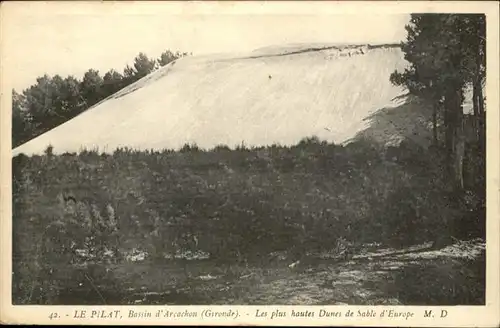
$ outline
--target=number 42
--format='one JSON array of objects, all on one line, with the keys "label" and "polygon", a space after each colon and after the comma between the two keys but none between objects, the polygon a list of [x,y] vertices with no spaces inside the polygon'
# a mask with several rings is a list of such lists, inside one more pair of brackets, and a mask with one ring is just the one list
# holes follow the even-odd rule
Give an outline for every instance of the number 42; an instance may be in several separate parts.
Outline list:
[{"label": "number 42", "polygon": [[49,319],[53,320],[51,319],[55,319],[59,318],[59,317],[58,313],[52,312],[51,314],[50,312]]}]

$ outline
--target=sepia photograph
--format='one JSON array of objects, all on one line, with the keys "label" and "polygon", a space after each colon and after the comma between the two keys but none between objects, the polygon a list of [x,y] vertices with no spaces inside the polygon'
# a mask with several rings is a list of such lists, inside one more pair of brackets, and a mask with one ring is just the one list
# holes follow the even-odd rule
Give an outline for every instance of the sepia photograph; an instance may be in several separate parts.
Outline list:
[{"label": "sepia photograph", "polygon": [[[496,270],[490,278],[498,280],[498,250],[492,250],[496,260],[487,257],[488,222],[499,221],[496,203],[487,216],[487,161],[498,157],[489,150],[498,151],[498,124],[486,120],[489,113],[498,111],[498,90],[488,91],[490,72],[488,46],[487,32],[499,25],[483,11],[359,11],[291,12],[269,11],[230,14],[235,3],[192,3],[193,11],[174,2],[161,11],[143,10],[147,4],[109,2],[75,8],[50,2],[2,4],[2,58],[6,66],[2,105],[11,104],[9,131],[2,132],[2,162],[10,162],[10,174],[2,173],[2,183],[12,186],[1,202],[10,205],[9,218],[2,209],[2,223],[9,219],[9,259],[10,290],[1,294],[11,306],[135,306],[122,316],[148,318],[147,306],[207,306],[320,306],[312,315],[300,309],[273,313],[273,317],[340,317],[337,306],[378,306],[397,306],[385,315],[408,319],[404,306],[487,306],[487,267]],[[491,195],[498,202],[498,179]],[[356,316],[371,317],[368,307]],[[229,10],[206,10],[212,4]],[[266,309],[250,312],[255,318]]]}]

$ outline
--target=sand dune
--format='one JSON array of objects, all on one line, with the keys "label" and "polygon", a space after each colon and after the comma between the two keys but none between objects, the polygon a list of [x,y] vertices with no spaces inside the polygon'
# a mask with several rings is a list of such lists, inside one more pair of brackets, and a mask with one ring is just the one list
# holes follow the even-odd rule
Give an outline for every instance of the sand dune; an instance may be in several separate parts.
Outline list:
[{"label": "sand dune", "polygon": [[[395,70],[402,70],[407,64],[400,49],[394,46],[315,44],[264,48],[245,54],[224,54],[182,58],[158,70],[106,99],[80,115],[13,150],[13,155],[40,153],[51,143],[55,153],[72,152],[84,148],[110,152],[124,146],[139,149],[178,149],[186,143],[196,143],[199,147],[209,148],[222,143],[232,147],[243,142],[247,145],[263,145],[277,143],[284,145],[293,144],[305,137],[315,135],[321,139],[341,143],[369,132],[382,142],[394,139],[395,134],[414,133],[411,120],[395,120],[404,90],[390,84],[389,75]],[[370,126],[373,115],[393,108],[391,124],[375,131]],[[408,117],[403,109],[400,118]]]}]

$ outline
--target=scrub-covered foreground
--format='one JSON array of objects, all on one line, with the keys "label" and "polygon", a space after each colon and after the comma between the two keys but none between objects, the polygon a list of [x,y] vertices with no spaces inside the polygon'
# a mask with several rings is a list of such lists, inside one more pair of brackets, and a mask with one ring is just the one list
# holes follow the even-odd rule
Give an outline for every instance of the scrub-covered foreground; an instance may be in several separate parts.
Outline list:
[{"label": "scrub-covered foreground", "polygon": [[[402,304],[433,303],[445,304],[484,303],[484,252],[467,251],[457,259],[445,251],[423,256],[376,254],[386,247],[402,251],[413,245],[427,244],[434,252],[463,239],[484,238],[485,225],[484,204],[475,196],[473,179],[469,181],[463,194],[456,194],[443,177],[438,151],[422,156],[424,149],[408,142],[384,150],[366,140],[343,146],[331,144],[310,138],[292,147],[273,146],[249,149],[243,146],[233,150],[223,146],[204,152],[191,145],[179,151],[146,152],[121,149],[109,155],[87,150],[77,154],[52,155],[50,148],[43,156],[18,156],[13,159],[13,183],[14,257],[13,294],[15,304],[51,304],[60,303],[127,304],[131,302],[184,304],[199,303],[287,303],[306,304],[331,301],[358,304],[393,300]],[[440,280],[443,291],[422,288],[422,284],[432,284]],[[324,290],[333,290],[330,300],[325,299]],[[366,289],[370,297],[355,296]],[[341,285],[346,275],[350,276],[348,285]]]}]

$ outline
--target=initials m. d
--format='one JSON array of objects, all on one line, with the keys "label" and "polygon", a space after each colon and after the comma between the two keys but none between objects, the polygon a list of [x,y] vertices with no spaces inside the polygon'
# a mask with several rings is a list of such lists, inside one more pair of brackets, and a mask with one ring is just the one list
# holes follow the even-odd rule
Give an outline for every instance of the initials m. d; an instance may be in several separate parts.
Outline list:
[{"label": "initials m. d", "polygon": [[[433,313],[432,315],[432,310],[424,310],[424,317],[434,317]],[[447,314],[447,310],[441,310],[441,316],[439,317],[443,318],[446,317],[448,313]]]}]

